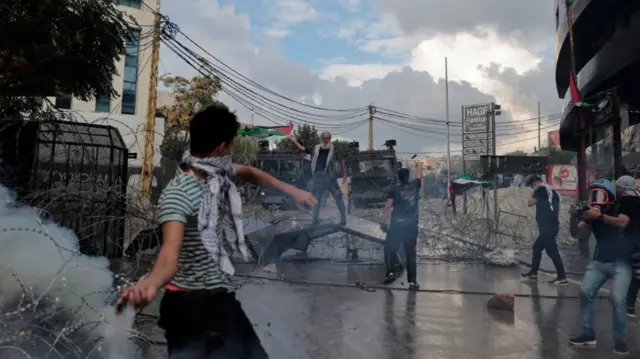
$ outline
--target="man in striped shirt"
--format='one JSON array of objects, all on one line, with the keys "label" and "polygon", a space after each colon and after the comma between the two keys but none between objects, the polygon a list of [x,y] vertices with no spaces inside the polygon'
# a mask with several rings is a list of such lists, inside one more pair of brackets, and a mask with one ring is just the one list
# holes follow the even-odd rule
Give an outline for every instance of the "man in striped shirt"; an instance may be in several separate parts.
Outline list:
[{"label": "man in striped shirt", "polygon": [[[193,358],[268,358],[251,324],[234,295],[234,289],[229,280],[229,272],[224,270],[224,257],[217,253],[213,254],[210,245],[204,238],[202,206],[213,207],[209,213],[217,214],[214,237],[228,238],[227,230],[236,231],[240,238],[242,232],[233,221],[221,214],[233,193],[220,191],[220,196],[208,197],[210,188],[226,182],[213,182],[211,175],[192,163],[230,160],[230,148],[239,126],[236,116],[226,108],[210,107],[195,115],[190,124],[190,157],[197,158],[191,162],[183,162],[176,174],[161,194],[158,207],[158,222],[162,225],[163,242],[159,255],[150,274],[134,286],[126,290],[121,297],[132,306],[143,307],[153,301],[161,288],[165,287],[166,291],[161,301],[159,326],[164,328],[170,359]],[[233,165],[235,176],[257,185],[275,188],[289,195],[300,205],[311,207],[317,203],[311,194],[276,179],[253,167]],[[205,203],[205,198],[218,198],[218,203]],[[244,245],[244,238],[237,239]],[[220,253],[226,251],[220,247]]]}]

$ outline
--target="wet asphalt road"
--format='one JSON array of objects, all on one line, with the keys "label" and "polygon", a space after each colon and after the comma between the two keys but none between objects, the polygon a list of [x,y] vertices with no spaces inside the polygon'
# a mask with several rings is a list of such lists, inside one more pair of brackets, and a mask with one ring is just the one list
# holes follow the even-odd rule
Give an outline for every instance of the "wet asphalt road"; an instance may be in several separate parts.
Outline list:
[{"label": "wet asphalt road", "polygon": [[[280,274],[238,268],[242,275],[258,276],[271,279],[239,278],[243,283],[238,296],[271,358],[277,359],[364,358],[370,359],[425,358],[441,359],[491,358],[544,359],[565,358],[598,359],[615,358],[612,350],[610,305],[605,297],[596,300],[596,321],[599,344],[596,349],[574,349],[567,346],[567,339],[579,330],[578,285],[559,288],[548,286],[543,275],[538,284],[527,284],[519,282],[519,269],[490,267],[482,264],[460,264],[440,263],[422,264],[419,268],[419,279],[422,291],[415,293],[406,291],[404,279],[400,279],[386,289],[381,289],[379,283],[384,271],[381,265],[335,264],[299,264],[287,263]],[[514,312],[488,311],[485,303],[493,292],[509,292],[517,295]],[[640,330],[637,323],[630,323],[628,336],[633,358],[640,354]],[[355,281],[364,282],[371,289],[365,290],[352,286]],[[155,353],[164,358],[163,348],[156,348]]]}]

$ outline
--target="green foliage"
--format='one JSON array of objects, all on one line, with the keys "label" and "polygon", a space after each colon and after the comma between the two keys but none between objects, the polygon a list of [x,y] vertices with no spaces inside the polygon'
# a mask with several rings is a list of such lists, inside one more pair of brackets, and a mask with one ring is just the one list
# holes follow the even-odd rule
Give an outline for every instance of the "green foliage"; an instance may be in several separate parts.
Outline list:
[{"label": "green foliage", "polygon": [[[189,143],[188,132],[189,123],[193,115],[201,109],[210,106],[221,106],[226,107],[226,105],[215,98],[221,89],[219,78],[203,77],[195,77],[191,79],[179,77],[164,76],[160,79],[175,97],[172,105],[162,107],[158,110],[166,116],[165,136],[160,146],[160,151],[162,155],[162,166],[171,169],[177,165]],[[236,137],[233,144],[233,163],[250,164],[255,161],[258,149],[257,141]]]},{"label": "green foliage", "polygon": [[575,152],[565,151],[560,150],[553,146],[547,146],[549,147],[544,147],[539,151],[539,155],[544,156],[549,156],[549,164],[574,164],[577,160],[577,155]]},{"label": "green foliage", "polygon": [[191,79],[187,79],[183,77],[162,76],[160,80],[169,90],[174,97],[174,102],[169,106],[162,106],[157,110],[166,116],[168,126],[173,127],[178,127],[182,129],[187,129],[192,116],[201,109],[212,105],[227,107],[223,103],[215,99],[221,89],[220,81],[218,78],[206,77],[195,77]]},{"label": "green foliage", "polygon": [[[294,136],[298,142],[302,145],[306,147],[311,147],[316,145],[320,143],[321,141],[320,135],[315,127],[315,126],[305,124],[298,127],[298,129],[294,131]],[[281,139],[277,144],[277,148],[283,150],[296,150],[296,147],[287,139]]]},{"label": "green foliage", "polygon": [[506,154],[508,156],[528,156],[528,153],[525,152],[521,150],[516,150],[518,151],[513,151]]},{"label": "green foliage", "polygon": [[333,141],[334,149],[335,152],[338,157],[345,159],[349,154],[352,150],[349,146],[350,142],[348,141],[343,141],[337,139]]},{"label": "green foliage", "polygon": [[116,65],[125,51],[125,40],[128,35],[129,25],[123,13],[116,9],[112,0],[16,0],[12,1],[0,1],[0,47],[0,92],[5,96],[52,96],[56,94],[72,94],[76,97],[85,100],[104,94],[114,96],[115,92],[112,85],[112,79],[117,72]]}]

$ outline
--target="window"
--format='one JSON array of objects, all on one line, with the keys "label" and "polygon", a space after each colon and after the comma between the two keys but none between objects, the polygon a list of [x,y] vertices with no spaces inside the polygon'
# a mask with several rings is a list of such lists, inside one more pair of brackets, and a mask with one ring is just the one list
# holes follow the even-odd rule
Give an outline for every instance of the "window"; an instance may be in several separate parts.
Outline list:
[{"label": "window", "polygon": [[138,60],[139,49],[140,31],[137,29],[131,29],[126,44],[126,49],[124,73],[124,84],[122,96],[122,114],[135,114],[136,110],[136,99],[137,85],[139,58]]},{"label": "window", "polygon": [[116,4],[130,7],[140,9],[141,7],[142,0],[116,0]]},{"label": "window", "polygon": [[106,95],[101,95],[96,98],[95,111],[96,112],[106,112],[106,113],[110,112],[110,97]]},{"label": "window", "polygon": [[72,96],[70,95],[60,95],[55,98],[55,102],[54,106],[59,109],[71,109]]}]

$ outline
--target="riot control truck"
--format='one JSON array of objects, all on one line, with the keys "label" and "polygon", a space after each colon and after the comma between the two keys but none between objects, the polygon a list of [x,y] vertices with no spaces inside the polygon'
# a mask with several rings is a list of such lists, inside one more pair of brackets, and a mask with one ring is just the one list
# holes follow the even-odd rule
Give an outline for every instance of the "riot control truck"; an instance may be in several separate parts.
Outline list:
[{"label": "riot control truck", "polygon": [[[308,165],[300,151],[278,150],[270,150],[261,146],[256,156],[256,160],[254,166],[264,171],[280,180],[293,185],[299,188],[306,188],[307,180],[305,174],[305,170]],[[260,204],[264,207],[277,206],[282,209],[292,209],[297,207],[290,197],[274,189],[252,187],[248,196],[251,202]]]},{"label": "riot control truck", "polygon": [[350,175],[349,208],[369,208],[383,205],[386,199],[386,194],[389,187],[395,183],[397,170],[399,165],[394,148],[396,140],[389,140],[385,142],[386,149],[382,150],[364,151],[360,151],[357,142],[353,142],[350,146],[351,150],[346,160]]}]

